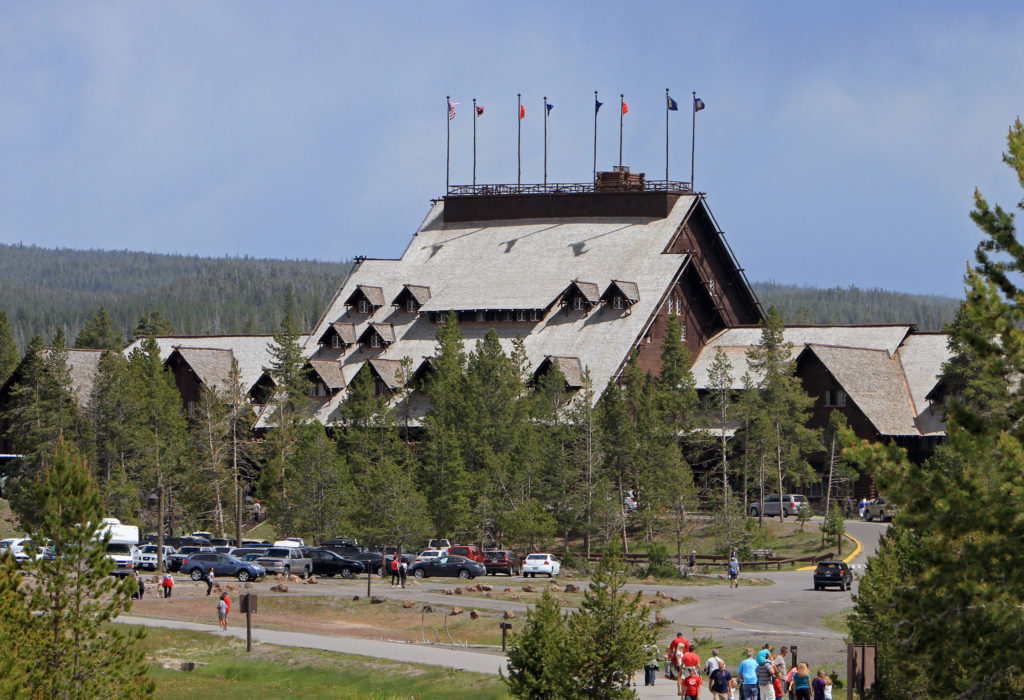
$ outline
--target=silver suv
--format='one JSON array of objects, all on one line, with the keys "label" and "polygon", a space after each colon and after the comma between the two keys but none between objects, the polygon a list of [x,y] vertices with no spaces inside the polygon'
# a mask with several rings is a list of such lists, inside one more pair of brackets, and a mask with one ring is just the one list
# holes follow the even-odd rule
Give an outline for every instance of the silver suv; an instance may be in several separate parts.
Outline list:
[{"label": "silver suv", "polygon": [[[770,494],[765,496],[764,503],[764,516],[778,516],[780,513],[780,505],[783,517],[797,514],[800,509],[806,507],[810,507],[807,497],[799,494],[784,494],[780,496],[779,494]],[[750,516],[757,517],[761,511],[761,506],[758,502],[749,506],[748,512]]]}]

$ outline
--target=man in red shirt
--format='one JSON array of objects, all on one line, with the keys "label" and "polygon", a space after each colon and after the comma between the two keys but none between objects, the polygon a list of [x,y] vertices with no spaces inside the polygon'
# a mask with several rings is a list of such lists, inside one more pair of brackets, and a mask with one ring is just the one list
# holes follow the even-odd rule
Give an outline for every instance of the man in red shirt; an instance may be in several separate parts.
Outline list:
[{"label": "man in red shirt", "polygon": [[683,675],[686,676],[700,674],[699,668],[701,663],[700,658],[695,652],[693,648],[691,648],[682,655],[682,661]]},{"label": "man in red shirt", "polygon": [[699,675],[695,672],[684,679],[681,684],[682,686],[681,693],[684,697],[693,698],[699,697],[702,681]]},{"label": "man in red shirt", "polygon": [[668,649],[668,662],[666,672],[666,678],[680,678],[679,674],[673,675],[673,669],[678,672],[678,667],[676,660],[678,657],[677,650],[681,645],[684,652],[689,650],[689,644],[680,631],[670,643]]}]

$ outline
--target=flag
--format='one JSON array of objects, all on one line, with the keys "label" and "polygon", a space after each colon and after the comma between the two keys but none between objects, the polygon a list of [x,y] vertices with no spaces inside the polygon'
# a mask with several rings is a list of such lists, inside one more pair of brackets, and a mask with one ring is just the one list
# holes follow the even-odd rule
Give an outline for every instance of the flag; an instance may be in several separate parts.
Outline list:
[{"label": "flag", "polygon": [[478,117],[483,115],[484,113],[484,106],[477,106],[476,109],[476,114]]},{"label": "flag", "polygon": [[666,94],[667,102],[667,109],[671,111],[678,111],[678,105],[676,101],[672,98]]},{"label": "flag", "polygon": [[524,118],[525,116],[525,106],[521,105],[520,106],[520,111],[519,118],[520,120]]},{"label": "flag", "polygon": [[700,98],[694,97],[694,103],[693,108],[695,112],[705,109],[705,104]]},{"label": "flag", "polygon": [[453,120],[455,116],[456,112],[455,107],[461,103],[456,102],[454,103],[448,101],[448,119]]},{"label": "flag", "polygon": [[595,113],[596,115],[603,104],[603,103],[595,99]]},{"label": "flag", "polygon": [[628,104],[624,102],[622,102],[621,108],[622,114],[625,114],[629,112]]},{"label": "flag", "polygon": [[553,104],[549,103],[547,103],[546,106],[547,111],[549,114],[552,108],[553,108]]}]

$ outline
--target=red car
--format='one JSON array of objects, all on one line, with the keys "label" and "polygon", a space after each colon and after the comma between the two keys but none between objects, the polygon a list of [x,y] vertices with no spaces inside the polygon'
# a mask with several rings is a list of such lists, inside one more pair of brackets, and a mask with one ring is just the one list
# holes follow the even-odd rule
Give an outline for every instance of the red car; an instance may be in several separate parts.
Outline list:
[{"label": "red car", "polygon": [[449,548],[448,553],[450,555],[459,556],[479,562],[484,562],[485,558],[483,552],[475,545],[454,545]]},{"label": "red car", "polygon": [[488,575],[495,575],[498,573],[504,573],[510,576],[517,575],[521,575],[522,561],[514,552],[507,550],[489,550],[484,553],[485,557],[484,563]]}]

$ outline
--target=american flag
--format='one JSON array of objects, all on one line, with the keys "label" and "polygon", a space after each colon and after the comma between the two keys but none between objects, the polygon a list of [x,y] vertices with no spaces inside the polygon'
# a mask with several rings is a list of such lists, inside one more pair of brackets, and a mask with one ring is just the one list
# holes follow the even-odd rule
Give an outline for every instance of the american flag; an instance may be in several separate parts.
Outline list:
[{"label": "american flag", "polygon": [[451,103],[453,102],[448,102],[448,119],[453,120],[455,116],[456,112],[456,106],[461,104],[457,102]]}]

